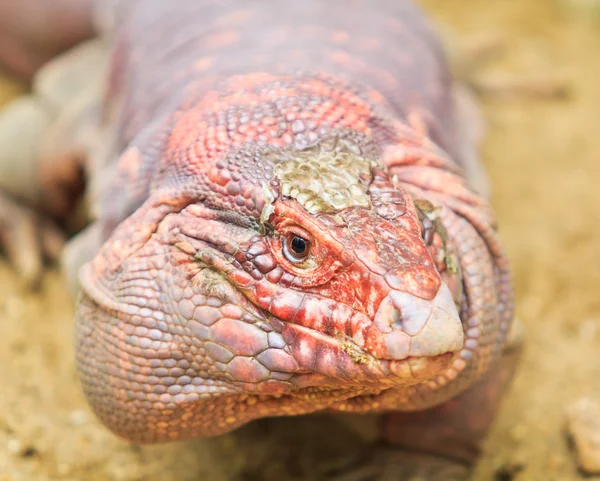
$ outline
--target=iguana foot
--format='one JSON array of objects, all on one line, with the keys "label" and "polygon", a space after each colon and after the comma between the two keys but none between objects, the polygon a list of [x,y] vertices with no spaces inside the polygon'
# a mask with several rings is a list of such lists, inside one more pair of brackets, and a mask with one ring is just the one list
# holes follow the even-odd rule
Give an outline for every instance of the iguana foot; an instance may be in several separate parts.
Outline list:
[{"label": "iguana foot", "polygon": [[519,329],[517,327],[509,336],[508,344],[501,361],[486,374],[481,380],[468,390],[444,404],[420,412],[394,412],[384,415],[383,424],[384,444],[378,444],[361,459],[348,464],[323,478],[329,481],[460,481],[469,479],[471,469],[478,459],[483,441],[499,407],[502,395],[511,379],[518,361],[521,342]]},{"label": "iguana foot", "polygon": [[470,467],[455,460],[419,453],[381,446],[376,446],[362,459],[334,472],[326,473],[323,479],[329,481],[460,481],[468,479],[471,471]]},{"label": "iguana foot", "polygon": [[[101,40],[93,40],[83,44],[48,63],[36,76],[32,94],[17,98],[0,110],[0,250],[4,250],[27,284],[34,287],[40,279],[44,260],[56,260],[67,235],[80,231],[87,223],[87,205],[84,197],[88,172],[87,155],[96,141],[97,120],[104,65],[107,60]],[[3,4],[0,0],[0,13]]]},{"label": "iguana foot", "polygon": [[57,260],[59,256],[65,241],[64,237],[60,230],[48,219],[38,215],[33,209],[21,204],[7,194],[0,191],[0,248],[5,251],[10,262],[14,265],[27,287],[36,287],[40,281],[44,260]]}]

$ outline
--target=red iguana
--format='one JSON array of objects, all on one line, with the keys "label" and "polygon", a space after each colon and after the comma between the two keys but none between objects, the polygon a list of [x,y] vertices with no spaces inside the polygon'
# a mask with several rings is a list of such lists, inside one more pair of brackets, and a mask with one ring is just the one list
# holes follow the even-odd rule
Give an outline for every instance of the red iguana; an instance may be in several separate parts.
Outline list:
[{"label": "red iguana", "polygon": [[[0,228],[8,252],[17,252],[17,225],[30,214],[14,196],[33,199],[52,215],[67,218],[78,189],[72,186],[80,165],[84,170],[91,224],[67,246],[66,265],[77,287],[76,344],[78,370],[86,396],[100,419],[114,432],[132,441],[149,443],[223,434],[257,418],[328,411],[382,414],[381,452],[400,461],[386,474],[380,458],[380,479],[406,479],[418,473],[432,479],[459,479],[475,459],[513,365],[514,355],[503,356],[513,315],[513,296],[507,260],[499,241],[476,156],[476,123],[460,102],[439,42],[420,10],[407,1],[177,1],[141,0],[104,5],[103,37],[50,64],[40,74],[35,95],[10,107],[0,125],[26,123],[32,142],[18,164],[3,165]],[[44,223],[45,239],[56,237],[52,228]],[[41,182],[18,181],[36,174]]]}]

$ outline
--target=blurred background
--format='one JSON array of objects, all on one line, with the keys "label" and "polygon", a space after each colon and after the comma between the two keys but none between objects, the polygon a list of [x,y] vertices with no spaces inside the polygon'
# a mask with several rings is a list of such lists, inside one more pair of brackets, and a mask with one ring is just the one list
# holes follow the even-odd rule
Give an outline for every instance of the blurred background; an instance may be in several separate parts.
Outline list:
[{"label": "blurred background", "polygon": [[[600,402],[600,186],[600,1],[585,0],[422,0],[444,39],[459,75],[476,84],[488,129],[482,153],[493,183],[493,198],[502,235],[512,261],[517,289],[517,312],[525,327],[527,342],[521,366],[487,444],[487,452],[476,473],[474,480],[522,480],[563,481],[583,479],[565,432],[568,406],[584,397]],[[294,418],[254,424],[235,434],[215,439],[152,447],[136,447],[120,441],[98,423],[87,408],[76,379],[73,360],[71,301],[61,275],[53,270],[45,276],[40,293],[23,293],[9,268],[0,259],[0,480],[159,480],[315,480],[315,464],[335,463],[340,454],[355,449],[355,440],[370,436],[323,418],[314,425]],[[4,103],[26,88],[3,76],[0,80],[0,103]],[[475,51],[487,42],[489,52],[484,62],[466,62],[461,53]],[[31,66],[25,65],[18,72],[26,75]]]}]

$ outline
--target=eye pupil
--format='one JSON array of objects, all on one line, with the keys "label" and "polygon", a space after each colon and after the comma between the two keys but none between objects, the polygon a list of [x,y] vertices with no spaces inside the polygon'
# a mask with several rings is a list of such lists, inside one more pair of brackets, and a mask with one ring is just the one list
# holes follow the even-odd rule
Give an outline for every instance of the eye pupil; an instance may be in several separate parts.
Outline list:
[{"label": "eye pupil", "polygon": [[311,248],[311,244],[310,241],[298,235],[291,235],[289,236],[284,236],[282,248],[283,253],[287,260],[292,263],[297,264],[303,263],[309,256]]},{"label": "eye pupil", "polygon": [[301,237],[297,236],[295,236],[292,240],[291,245],[290,247],[294,254],[299,255],[301,255],[305,253],[307,249],[307,241]]}]

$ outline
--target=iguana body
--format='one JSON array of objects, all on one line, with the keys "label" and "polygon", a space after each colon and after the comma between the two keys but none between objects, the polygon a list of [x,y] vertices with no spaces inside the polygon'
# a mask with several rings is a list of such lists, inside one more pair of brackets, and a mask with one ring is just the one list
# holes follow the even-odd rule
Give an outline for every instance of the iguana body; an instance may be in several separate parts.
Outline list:
[{"label": "iguana body", "polygon": [[[93,222],[70,248],[71,269],[90,258],[79,271],[80,293],[77,303],[77,361],[85,393],[99,417],[118,434],[137,442],[156,442],[222,434],[256,418],[326,411],[386,413],[382,435],[390,443],[431,455],[470,461],[493,414],[507,370],[497,369],[512,319],[512,293],[506,259],[498,240],[491,210],[464,177],[472,167],[473,137],[457,107],[455,91],[439,44],[420,11],[407,2],[376,1],[281,2],[179,1],[176,8],[162,1],[142,0],[118,7],[102,110],[96,118],[94,142],[85,142]],[[423,456],[407,457],[402,473],[419,472]],[[435,408],[473,386],[460,400]],[[95,116],[83,107],[78,118]]]}]

